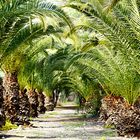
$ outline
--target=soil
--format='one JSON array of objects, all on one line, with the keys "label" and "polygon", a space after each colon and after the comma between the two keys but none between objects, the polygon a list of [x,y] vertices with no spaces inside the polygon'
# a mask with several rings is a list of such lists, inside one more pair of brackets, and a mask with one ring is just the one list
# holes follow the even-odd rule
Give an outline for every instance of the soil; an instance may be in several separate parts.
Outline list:
[{"label": "soil", "polygon": [[77,113],[77,111],[74,107],[67,106],[63,107],[57,107],[52,113],[51,111],[39,116],[38,118],[33,118],[31,122],[34,125],[29,127],[21,126],[20,126],[16,129],[0,132],[0,139],[11,140],[47,140],[45,139],[52,140],[137,140],[137,138],[133,138],[117,137],[117,134],[114,129],[108,129],[104,128],[102,123],[98,122],[98,118],[93,118],[89,115],[85,118],[83,114],[81,113]]}]

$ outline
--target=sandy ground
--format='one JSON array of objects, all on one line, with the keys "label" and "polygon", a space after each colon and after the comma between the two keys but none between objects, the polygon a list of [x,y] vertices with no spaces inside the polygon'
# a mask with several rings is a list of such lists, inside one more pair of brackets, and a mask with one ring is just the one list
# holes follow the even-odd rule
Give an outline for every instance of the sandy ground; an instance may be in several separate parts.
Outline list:
[{"label": "sandy ground", "polygon": [[0,139],[11,140],[47,140],[45,139],[52,140],[138,140],[135,138],[131,138],[117,137],[115,130],[111,129],[107,129],[103,128],[103,124],[97,121],[97,119],[86,119],[82,118],[82,114],[77,114],[77,111],[74,109],[65,107],[63,108],[56,108],[55,111],[51,112],[46,112],[45,114],[41,115],[37,118],[33,119],[31,122],[33,125],[33,127],[24,127],[20,126],[16,129],[8,131],[3,131],[0,135]]}]

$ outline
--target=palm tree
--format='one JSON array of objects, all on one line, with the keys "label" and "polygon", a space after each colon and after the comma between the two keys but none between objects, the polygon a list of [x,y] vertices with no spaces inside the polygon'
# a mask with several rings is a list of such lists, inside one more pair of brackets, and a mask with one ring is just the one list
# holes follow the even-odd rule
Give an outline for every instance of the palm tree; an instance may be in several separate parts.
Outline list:
[{"label": "palm tree", "polygon": [[[93,113],[94,115],[98,114],[98,113],[100,106],[101,102],[100,101],[104,94],[103,91],[100,86],[99,82],[94,78],[92,78],[91,72],[87,71],[82,67],[81,68],[81,64],[77,63],[76,59],[72,62],[73,61],[68,61],[65,65],[66,70],[62,75],[59,82],[60,89],[64,89],[67,88],[71,90],[69,91],[72,91],[77,94],[78,103],[79,105],[79,109],[81,108],[85,108],[85,112],[89,113]],[[71,54],[71,58],[73,58],[75,56],[77,57],[76,53],[72,53],[74,54]],[[70,65],[71,63],[70,67],[68,66],[70,62]],[[76,64],[75,66],[75,62],[76,60]],[[80,66],[78,66],[79,64]]]},{"label": "palm tree", "polygon": [[29,120],[30,114],[30,104],[27,93],[27,89],[25,88],[20,88],[19,93],[19,114],[22,118],[20,119],[24,121],[22,122],[20,123],[22,124],[24,122],[24,125],[29,125],[30,124]]},{"label": "palm tree", "polygon": [[[4,1],[0,3],[1,4],[0,15],[0,20],[2,21],[1,26],[2,30],[0,40],[1,38],[1,50],[0,54],[1,56],[1,62],[3,71],[5,72],[4,85],[6,91],[5,93],[9,102],[9,104],[7,101],[7,106],[10,110],[11,107],[14,110],[8,111],[7,109],[7,114],[11,120],[12,122],[17,121],[20,119],[16,116],[18,116],[19,104],[19,87],[17,77],[21,62],[25,57],[21,50],[24,50],[33,39],[38,37],[44,34],[49,34],[53,32],[58,32],[54,29],[59,27],[58,26],[59,22],[60,24],[60,19],[61,19],[71,27],[71,23],[69,19],[65,13],[59,8],[58,7],[51,4],[49,4],[43,1],[34,1],[34,2],[30,0],[24,1],[14,0],[12,1]],[[48,20],[48,19],[52,19],[50,24],[46,24]],[[57,24],[53,21],[58,21]],[[11,64],[9,66],[9,60]],[[52,25],[56,25],[54,26],[52,28]]]},{"label": "palm tree", "polygon": [[[59,48],[61,49],[57,49],[54,53],[51,54],[48,49],[46,52],[47,56],[45,56],[39,61],[38,62],[38,66],[37,64],[36,70],[39,75],[39,79],[41,79],[41,82],[39,83],[43,83],[43,87],[44,91],[48,96],[48,105],[47,109],[49,110],[53,110],[57,103],[58,96],[59,92],[59,88],[58,81],[64,70],[64,66],[65,62],[67,59],[68,53],[67,48]],[[42,67],[42,70],[40,70],[40,67]]]},{"label": "palm tree", "polygon": [[[55,75],[57,74],[59,77],[59,73],[55,73],[54,71],[61,70],[63,66],[63,61],[60,60],[65,58],[67,54],[65,54],[65,57],[63,56],[65,52],[64,49],[59,49],[58,47],[62,48],[64,47],[65,48],[64,44],[59,38],[61,37],[57,34],[60,32],[57,32],[55,37],[54,35],[53,35],[41,37],[39,39],[35,39],[31,47],[34,49],[27,49],[26,51],[28,56],[25,63],[22,64],[22,68],[20,69],[18,77],[19,83],[21,88],[25,87],[26,89],[27,85],[31,85],[27,88],[32,90],[34,92],[36,88],[37,90],[35,91],[51,93],[50,94],[50,99],[56,89],[57,89],[58,92],[58,87],[55,87],[54,82],[53,83]],[[51,110],[55,109],[54,108],[54,101],[52,98],[52,103],[53,107]],[[41,98],[42,101],[41,107],[45,108],[42,104],[44,104],[44,99],[42,100]],[[34,101],[34,104],[37,98],[35,96]],[[31,94],[31,97],[34,97],[34,96],[32,96],[37,94]],[[28,92],[30,98],[30,93],[32,93],[32,92]],[[37,95],[43,95],[41,93]],[[30,105],[33,104],[33,103],[30,102]],[[53,77],[53,72],[55,74]],[[29,100],[31,100],[34,98],[30,99],[29,97]],[[39,103],[37,102],[36,102],[37,104]],[[32,107],[31,110],[33,110]],[[59,65],[60,63],[60,67]]]},{"label": "palm tree", "polygon": [[[140,76],[139,48],[139,6],[136,0],[126,0],[117,4],[112,11],[105,10],[98,0],[95,1],[92,1],[92,4],[80,3],[73,3],[69,6],[83,13],[88,17],[85,25],[78,26],[80,29],[85,27],[90,29],[96,32],[99,37],[99,42],[98,46],[85,53],[75,55],[72,60],[74,65],[79,67],[97,79],[102,86],[108,96],[102,100],[102,111],[106,118],[104,118],[107,123],[113,123],[117,129],[120,135],[125,135],[129,134],[136,135],[137,132],[139,132],[140,125],[139,120],[140,116],[138,106],[135,105],[140,95],[140,88],[139,90],[140,81],[138,80]],[[107,39],[103,44],[102,39]],[[135,115],[131,115],[132,111]]]},{"label": "palm tree", "polygon": [[46,98],[43,92],[43,91],[38,89],[37,91],[38,95],[38,99],[39,103],[38,110],[39,113],[44,114],[46,110],[45,103],[45,98]]},{"label": "palm tree", "polygon": [[[35,67],[32,65],[34,65],[32,62],[32,64],[29,63],[29,59],[21,70],[20,68],[20,70],[18,75],[18,79],[20,87],[20,100],[18,101],[21,101],[20,108],[21,106],[21,112],[25,112],[25,114],[21,113],[23,117],[30,119],[28,118],[30,117],[38,117],[38,108],[39,104],[38,97],[38,93],[37,93],[35,85],[34,70]],[[27,71],[26,67],[27,68],[29,65],[30,64],[30,67],[34,69],[30,69],[30,71]],[[30,74],[27,72],[31,72]],[[26,69],[26,72],[25,70]]]},{"label": "palm tree", "polygon": [[1,128],[4,124],[5,126],[5,123],[6,119],[4,111],[4,99],[3,95],[4,89],[2,85],[2,78],[0,78],[0,126]]},{"label": "palm tree", "polygon": [[[53,110],[57,103],[58,97],[59,92],[65,87],[61,84],[66,85],[65,81],[63,84],[61,81],[61,77],[63,82],[63,74],[66,75],[63,73],[67,73],[67,70],[65,68],[65,63],[67,63],[70,57],[74,55],[77,51],[77,49],[73,48],[72,47],[69,43],[69,45],[62,43],[61,39],[58,43],[58,39],[54,38],[53,39],[51,45],[53,48],[48,49],[49,47],[43,50],[45,51],[41,52],[32,59],[34,60],[29,63],[31,64],[26,64],[28,63],[24,64],[29,66],[24,66],[24,70],[26,71],[23,71],[24,75],[21,76],[23,80],[23,77],[25,77],[25,73],[27,72],[28,78],[34,71],[35,84],[35,88],[38,90],[45,91],[47,95],[48,93],[49,98],[48,105],[48,110]],[[88,85],[83,83],[82,85],[82,89],[80,91],[80,87],[76,86],[77,82],[76,82],[75,82],[73,88],[75,91],[81,92],[79,93],[84,95],[85,99],[87,94],[87,96],[91,94],[89,91],[91,88],[91,84],[88,83],[89,85],[89,90],[85,89]],[[98,39],[96,38],[93,40],[88,40],[88,43],[82,48],[82,52],[86,47],[86,46],[94,44],[96,46],[98,43]],[[70,69],[68,71],[68,75],[72,75],[69,73],[74,73],[76,72]],[[36,63],[35,66],[32,67],[33,62],[34,63]],[[72,78],[68,78],[70,81],[71,82]],[[75,73],[79,75],[79,73],[77,72]],[[75,79],[75,81],[77,80],[78,81],[78,79]],[[29,67],[30,65],[30,69],[29,71]],[[28,79],[27,77],[25,80]],[[79,81],[80,82],[82,83],[82,81]],[[32,52],[33,54],[35,53],[33,52]],[[42,69],[39,68],[41,67]],[[79,91],[78,90],[79,87]]]},{"label": "palm tree", "polygon": [[28,94],[29,101],[30,103],[30,116],[33,117],[38,117],[38,108],[39,104],[38,99],[38,95],[36,91],[34,90],[36,89],[31,88],[29,89],[27,94]]}]

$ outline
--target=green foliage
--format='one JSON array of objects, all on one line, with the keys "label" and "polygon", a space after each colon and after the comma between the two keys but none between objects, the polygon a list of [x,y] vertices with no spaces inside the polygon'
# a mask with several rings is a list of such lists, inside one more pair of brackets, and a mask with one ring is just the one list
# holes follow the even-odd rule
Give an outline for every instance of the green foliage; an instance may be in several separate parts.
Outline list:
[{"label": "green foliage", "polygon": [[105,137],[101,137],[101,139],[99,140],[106,140],[106,138]]},{"label": "green foliage", "polygon": [[90,51],[83,56],[79,57],[74,63],[74,65],[80,69],[83,69],[84,73],[90,73],[90,76],[95,77],[102,86],[106,93],[107,94],[121,95],[123,97],[131,104],[135,103],[135,102],[140,95],[139,89],[140,81],[138,80],[140,75],[136,72],[134,67],[132,67],[132,65],[125,61],[124,60],[123,55],[119,54],[115,56],[113,56],[112,52],[106,48],[104,47],[100,47],[100,49],[98,48],[93,49],[93,52]]},{"label": "green foliage", "polygon": [[[97,95],[100,93],[96,93],[96,95],[94,96],[89,100],[87,102],[85,106],[85,112],[89,114],[95,115],[99,115],[99,111],[101,106],[101,98],[104,96]],[[98,96],[100,96],[100,99],[99,97],[95,97]]]},{"label": "green foliage", "polygon": [[[109,11],[104,11],[103,7],[98,0],[94,0],[91,4],[76,2],[71,3],[69,6],[83,13],[88,17],[87,20],[88,20],[87,24],[82,26],[91,29],[97,33],[100,36],[99,41],[102,36],[108,41],[104,44],[100,44],[96,47],[85,53],[79,55],[79,53],[72,58],[72,62],[70,62],[71,65],[74,61],[74,65],[80,69],[83,69],[84,73],[89,73],[91,77],[95,77],[102,86],[108,95],[109,94],[120,95],[126,99],[130,104],[134,104],[140,95],[140,83],[139,79],[140,75],[139,46],[139,9],[136,0],[126,0],[117,4],[113,10],[112,8],[112,12],[106,13]],[[113,5],[117,2],[114,0]]]},{"label": "green foliage", "polygon": [[0,131],[4,131],[8,130],[15,129],[18,127],[17,125],[13,124],[8,120],[6,120],[6,124],[3,126],[2,127],[1,129],[0,127]]},{"label": "green foliage", "polygon": [[116,128],[112,125],[104,125],[104,128],[111,128],[109,129]]},{"label": "green foliage", "polygon": [[[134,104],[140,95],[140,60],[139,62],[140,55],[139,51],[140,47],[139,45],[140,31],[139,5],[136,0],[125,0],[118,2],[118,0],[114,0],[110,3],[99,0],[89,0],[88,3],[79,1],[73,1],[68,6],[83,14],[73,13],[74,19],[79,19],[79,21],[74,21],[74,25],[78,25],[73,28],[73,24],[65,12],[60,8],[44,1],[28,0],[25,1],[14,0],[10,1],[2,1],[0,4],[0,30],[1,28],[0,37],[0,56],[3,70],[18,71],[18,78],[21,88],[26,87],[30,87],[45,91],[49,96],[53,90],[58,89],[61,91],[68,89],[82,95],[87,100],[92,96],[98,98],[99,90],[97,86],[98,83],[107,94],[112,94],[124,97],[130,104]],[[94,100],[93,106],[98,106],[98,101]],[[107,3],[107,7],[103,5]]]},{"label": "green foliage", "polygon": [[[17,51],[17,47],[18,49],[20,47],[20,51],[23,52],[26,47],[27,47],[29,42],[31,42],[33,38],[37,38],[43,35],[48,35],[55,32],[55,33],[58,32],[60,23],[60,22],[65,24],[62,25],[68,25],[70,29],[73,26],[68,16],[58,7],[52,4],[48,3],[44,1],[28,0],[20,2],[21,1],[15,0],[11,0],[13,1],[9,1],[2,3],[1,2],[0,17],[0,21],[2,21],[0,25],[1,33],[0,38],[1,42],[0,40],[1,49],[0,47],[1,60],[2,64],[9,55],[13,54],[13,51]],[[24,45],[24,47],[22,51],[21,49]],[[10,58],[12,57],[11,55]]]}]

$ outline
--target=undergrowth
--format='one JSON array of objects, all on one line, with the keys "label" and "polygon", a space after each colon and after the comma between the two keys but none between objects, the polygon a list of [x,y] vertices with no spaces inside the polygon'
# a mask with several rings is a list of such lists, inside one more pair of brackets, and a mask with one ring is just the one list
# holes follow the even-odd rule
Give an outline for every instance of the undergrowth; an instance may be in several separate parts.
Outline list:
[{"label": "undergrowth", "polygon": [[12,129],[16,129],[18,126],[16,124],[12,124],[9,120],[6,120],[6,124],[0,128],[0,131],[11,130]]}]

